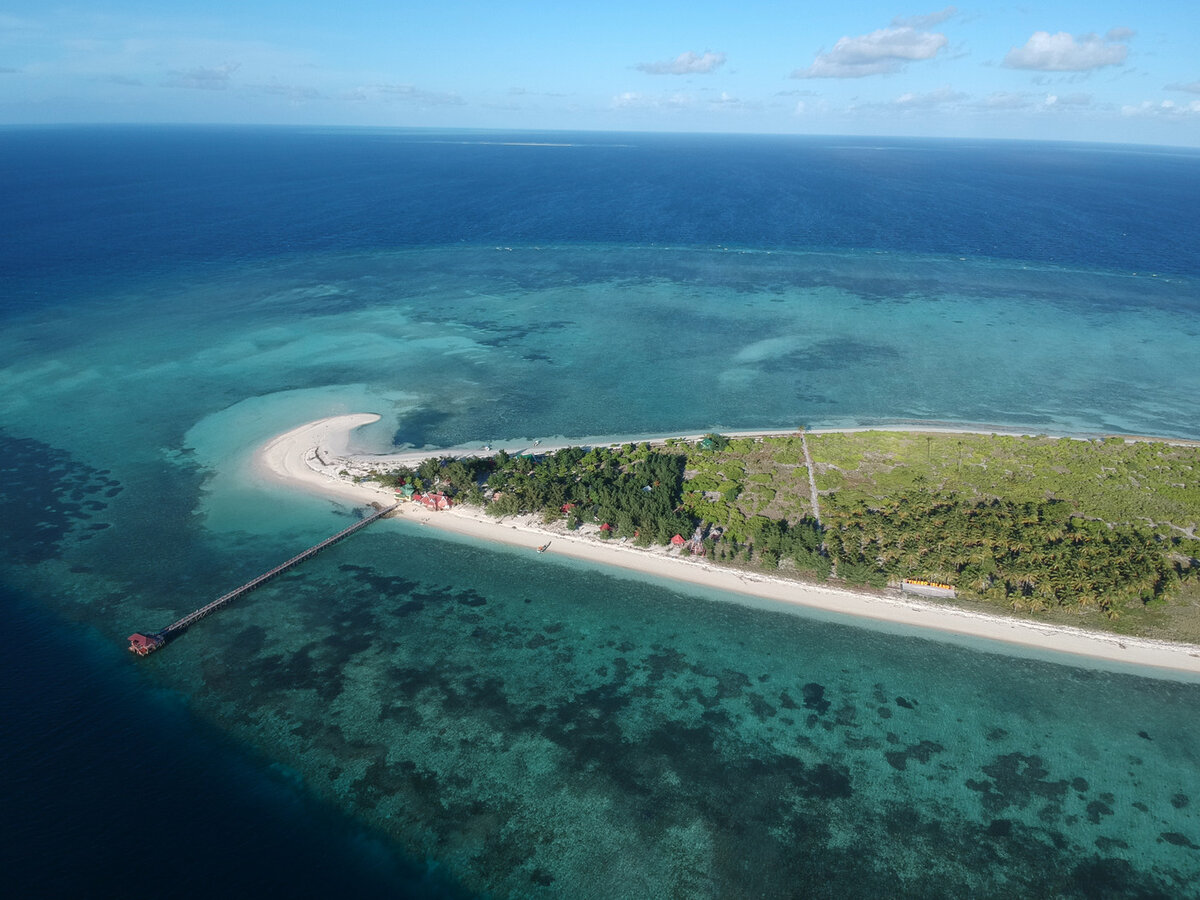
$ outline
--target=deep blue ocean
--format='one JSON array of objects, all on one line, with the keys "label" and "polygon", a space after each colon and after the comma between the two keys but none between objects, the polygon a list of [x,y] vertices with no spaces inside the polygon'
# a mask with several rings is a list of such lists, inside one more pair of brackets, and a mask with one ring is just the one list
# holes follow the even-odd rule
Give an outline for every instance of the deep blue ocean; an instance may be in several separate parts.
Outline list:
[{"label": "deep blue ocean", "polygon": [[931,421],[1075,432],[1200,436],[1200,151],[1140,147],[893,139],[304,129],[60,127],[0,129],[0,615],[7,647],[0,669],[0,855],[17,896],[250,896],[1198,896],[1200,866],[1200,684],[880,630],[459,541],[384,521],[201,624],[164,652],[138,661],[124,650],[127,633],[161,626],[344,524],[355,511],[262,483],[250,463],[255,447],[279,432],[337,412],[379,412],[362,439],[373,449],[524,439]]}]

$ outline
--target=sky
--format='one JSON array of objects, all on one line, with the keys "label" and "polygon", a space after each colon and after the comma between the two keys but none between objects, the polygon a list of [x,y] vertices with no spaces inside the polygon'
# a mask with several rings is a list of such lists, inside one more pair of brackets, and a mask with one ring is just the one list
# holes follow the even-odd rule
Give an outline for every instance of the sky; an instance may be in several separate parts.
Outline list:
[{"label": "sky", "polygon": [[371,0],[101,0],[57,6],[53,0],[7,0],[0,8],[0,124],[95,123],[205,123],[511,129],[825,134],[1071,140],[1200,147],[1200,9],[1194,0],[1041,0],[1033,4],[921,5],[920,0],[825,2],[765,0],[526,0],[522,2]]}]

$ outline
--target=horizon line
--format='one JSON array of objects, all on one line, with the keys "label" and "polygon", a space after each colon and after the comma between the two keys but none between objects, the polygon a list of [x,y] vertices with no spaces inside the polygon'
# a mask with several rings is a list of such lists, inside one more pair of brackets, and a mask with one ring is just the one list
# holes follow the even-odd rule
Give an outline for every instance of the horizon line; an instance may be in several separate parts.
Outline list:
[{"label": "horizon line", "polygon": [[160,122],[115,121],[64,121],[60,122],[0,122],[0,132],[26,130],[99,129],[163,129],[367,132],[407,132],[431,134],[566,135],[635,135],[652,137],[741,138],[767,138],[862,141],[883,140],[954,144],[1026,144],[1072,146],[1132,147],[1149,149],[1188,150],[1200,153],[1200,144],[1142,143],[1115,140],[947,135],[930,135],[895,133],[866,134],[827,132],[666,130],[616,129],[595,128],[583,129],[477,126],[447,126],[356,124],[212,122],[165,121]]}]

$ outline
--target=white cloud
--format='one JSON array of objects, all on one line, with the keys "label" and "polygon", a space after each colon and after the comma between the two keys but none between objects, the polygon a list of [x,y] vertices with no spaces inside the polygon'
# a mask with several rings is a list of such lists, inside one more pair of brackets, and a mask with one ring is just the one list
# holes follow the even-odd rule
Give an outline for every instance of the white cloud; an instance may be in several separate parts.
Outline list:
[{"label": "white cloud", "polygon": [[1071,94],[1063,95],[1047,94],[1043,102],[1043,106],[1048,107],[1079,107],[1091,105],[1093,99],[1091,94],[1075,92]]},{"label": "white cloud", "polygon": [[638,64],[636,68],[649,74],[664,75],[709,74],[725,63],[726,57],[725,53],[707,51],[701,55],[690,51],[679,54],[674,60]]},{"label": "white cloud", "polygon": [[248,89],[271,95],[283,97],[293,103],[299,103],[310,100],[322,99],[322,94],[316,89],[311,87],[283,84],[273,82],[268,84],[247,85]]},{"label": "white cloud", "polygon": [[541,91],[531,90],[522,86],[512,86],[507,91],[507,95],[511,97],[547,98],[560,99],[570,95],[562,92],[552,91]]},{"label": "white cloud", "polygon": [[612,97],[611,106],[617,109],[675,110],[691,108],[696,105],[696,98],[688,94],[678,93],[663,95],[648,95],[637,92],[626,92]]},{"label": "white cloud", "polygon": [[96,76],[93,80],[97,82],[125,86],[141,86],[145,83],[139,78],[118,74],[109,74],[107,75]]},{"label": "white cloud", "polygon": [[879,29],[867,35],[840,38],[829,52],[818,54],[812,65],[805,69],[797,69],[791,75],[795,78],[851,78],[899,72],[907,62],[931,59],[949,42],[944,34],[921,31],[909,26]]},{"label": "white cloud", "polygon": [[895,106],[908,109],[927,109],[945,105],[956,104],[968,98],[967,94],[955,91],[948,86],[930,92],[922,93],[907,92],[902,94],[893,101]]},{"label": "white cloud", "polygon": [[744,99],[725,91],[721,91],[718,95],[703,97],[701,102],[706,103],[710,110],[724,112],[742,112],[762,109],[762,104],[757,101]]},{"label": "white cloud", "polygon": [[959,12],[955,6],[951,5],[937,12],[922,15],[908,16],[898,16],[893,19],[891,24],[896,27],[908,27],[923,29],[939,24],[955,16]]},{"label": "white cloud", "polygon": [[1020,92],[995,91],[977,102],[975,106],[984,110],[997,111],[1027,108],[1032,102],[1028,94]]},{"label": "white cloud", "polygon": [[241,66],[239,62],[225,64],[217,67],[199,67],[183,72],[172,72],[165,84],[170,87],[205,90],[225,90],[229,85],[232,74]]},{"label": "white cloud", "polygon": [[1185,104],[1180,104],[1170,100],[1161,101],[1144,101],[1140,104],[1121,106],[1121,115],[1130,116],[1171,118],[1177,118],[1194,115],[1200,115],[1200,100],[1191,101]]},{"label": "white cloud", "polygon": [[458,93],[452,92],[433,91],[419,88],[410,84],[379,84],[374,87],[375,91],[387,98],[428,105],[449,106],[447,105],[464,105],[465,101]]},{"label": "white cloud", "polygon": [[807,100],[798,100],[791,113],[796,116],[814,116],[827,115],[833,112],[838,112],[841,110],[835,110],[828,101],[819,97]]},{"label": "white cloud", "polygon": [[[1103,39],[1093,33],[1077,37],[1063,31],[1053,35],[1043,30],[1034,33],[1023,47],[1012,47],[1003,62],[1006,67],[1047,71],[1087,71],[1111,65],[1118,65],[1125,61],[1128,49],[1124,44],[1113,38]],[[1110,35],[1119,30],[1114,28]]]},{"label": "white cloud", "polygon": [[1166,85],[1165,89],[1169,90],[1200,94],[1200,80],[1188,83],[1174,83]]}]

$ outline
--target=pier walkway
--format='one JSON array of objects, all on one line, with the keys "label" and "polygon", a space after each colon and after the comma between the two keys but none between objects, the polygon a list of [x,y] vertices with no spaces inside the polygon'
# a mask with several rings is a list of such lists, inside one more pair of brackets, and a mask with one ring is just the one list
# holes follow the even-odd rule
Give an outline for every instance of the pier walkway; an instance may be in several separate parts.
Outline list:
[{"label": "pier walkway", "polygon": [[371,524],[399,507],[398,502],[386,507],[377,509],[373,513],[242,585],[183,617],[159,631],[150,633],[135,633],[129,637],[131,651],[141,656],[145,656],[161,647],[201,619],[334,544]]}]

